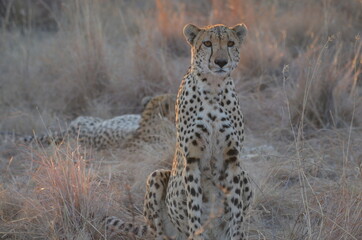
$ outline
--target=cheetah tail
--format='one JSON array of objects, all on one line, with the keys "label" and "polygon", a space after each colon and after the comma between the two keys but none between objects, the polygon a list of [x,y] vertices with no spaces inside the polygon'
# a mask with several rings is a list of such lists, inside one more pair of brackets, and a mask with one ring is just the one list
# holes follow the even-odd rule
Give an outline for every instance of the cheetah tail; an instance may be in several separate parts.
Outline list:
[{"label": "cheetah tail", "polygon": [[34,135],[30,136],[23,136],[18,138],[17,141],[17,142],[26,144],[30,144],[35,142],[40,144],[43,145],[49,145],[52,143],[58,145],[62,143],[65,137],[65,132],[51,132],[48,134],[46,134],[38,136]]},{"label": "cheetah tail", "polygon": [[2,142],[15,142],[17,138],[19,138],[21,135],[11,131],[0,131],[1,141]]},{"label": "cheetah tail", "polygon": [[118,234],[131,234],[138,237],[143,237],[148,236],[150,235],[154,237],[155,236],[154,231],[151,227],[145,224],[146,225],[136,225],[130,222],[125,222],[118,218],[113,216],[109,217],[105,217],[103,220],[107,234],[111,237],[112,237]]}]

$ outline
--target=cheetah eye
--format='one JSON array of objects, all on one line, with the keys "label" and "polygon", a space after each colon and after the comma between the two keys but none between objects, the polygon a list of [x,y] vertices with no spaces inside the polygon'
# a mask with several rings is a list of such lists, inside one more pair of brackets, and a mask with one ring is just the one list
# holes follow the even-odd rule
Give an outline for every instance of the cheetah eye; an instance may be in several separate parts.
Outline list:
[{"label": "cheetah eye", "polygon": [[212,45],[211,41],[204,41],[203,44],[207,47],[211,47]]},{"label": "cheetah eye", "polygon": [[236,44],[232,41],[228,41],[227,45],[228,47],[232,47]]}]

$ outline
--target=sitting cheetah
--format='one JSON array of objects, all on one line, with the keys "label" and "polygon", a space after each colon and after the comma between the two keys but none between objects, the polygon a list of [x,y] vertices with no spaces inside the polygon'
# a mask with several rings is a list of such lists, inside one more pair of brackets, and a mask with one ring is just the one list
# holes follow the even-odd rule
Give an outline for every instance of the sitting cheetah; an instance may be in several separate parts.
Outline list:
[{"label": "sitting cheetah", "polygon": [[166,119],[170,121],[174,122],[175,114],[173,106],[175,102],[175,96],[171,94],[164,94],[153,97],[146,97],[142,102],[144,109],[141,116],[136,114],[123,115],[111,119],[105,120],[100,118],[85,116],[81,116],[72,121],[67,129],[61,132],[51,132],[47,134],[39,136],[28,136],[19,138],[17,142],[24,143],[28,143],[37,142],[43,145],[48,145],[52,143],[59,144],[63,142],[68,137],[76,139],[81,143],[99,150],[117,146],[128,147],[140,141],[147,142],[153,142],[159,139],[157,132],[159,126],[160,120]]},{"label": "sitting cheetah", "polygon": [[184,78],[179,88],[176,104],[176,149],[173,162],[172,170],[157,170],[148,177],[144,205],[144,214],[149,226],[137,227],[123,222],[115,217],[111,217],[106,220],[106,228],[112,234],[120,232],[133,232],[139,236],[146,235],[149,229],[157,240],[166,239],[194,239],[237,240],[246,239],[243,230],[244,218],[252,197],[252,192],[248,175],[242,168],[241,151],[244,138],[243,119],[233,81],[230,75],[238,64],[240,47],[247,33],[246,27],[243,23],[230,28],[223,25],[215,25],[202,28],[190,24],[184,27],[184,34],[192,49],[191,66]]}]

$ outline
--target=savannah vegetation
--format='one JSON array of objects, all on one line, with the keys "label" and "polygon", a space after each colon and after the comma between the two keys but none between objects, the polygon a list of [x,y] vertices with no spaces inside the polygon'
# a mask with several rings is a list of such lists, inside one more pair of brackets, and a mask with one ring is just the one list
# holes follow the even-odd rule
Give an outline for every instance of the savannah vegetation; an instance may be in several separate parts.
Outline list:
[{"label": "savannah vegetation", "polygon": [[[101,223],[102,217],[113,215],[139,224],[143,223],[142,211],[146,177],[152,170],[171,167],[175,136],[164,134],[169,143],[168,150],[162,151],[156,146],[141,145],[138,152],[130,153],[123,149],[111,149],[98,152],[71,141],[58,146],[45,147],[34,145],[15,144],[9,140],[10,135],[32,135],[64,128],[75,117],[84,115],[105,118],[131,113],[141,113],[141,98],[163,93],[176,93],[181,80],[189,65],[190,50],[182,34],[182,27],[189,22],[201,26],[219,23],[231,26],[244,21],[250,31],[241,52],[241,62],[233,74],[246,124],[245,153],[245,166],[253,179],[255,196],[247,221],[249,239],[328,240],[357,240],[362,238],[362,10],[362,0],[303,0],[299,1],[279,0],[202,0],[198,1],[162,0],[0,0],[0,129],[2,133],[0,145],[0,239],[108,239]],[[173,128],[171,123],[164,128]]]}]

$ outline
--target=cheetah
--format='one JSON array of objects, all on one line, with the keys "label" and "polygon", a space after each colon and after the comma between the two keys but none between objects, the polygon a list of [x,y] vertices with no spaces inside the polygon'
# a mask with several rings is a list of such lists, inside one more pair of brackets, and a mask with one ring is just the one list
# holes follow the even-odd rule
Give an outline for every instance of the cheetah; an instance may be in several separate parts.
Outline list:
[{"label": "cheetah", "polygon": [[191,24],[184,26],[183,32],[187,41],[191,46],[191,66],[183,79],[179,88],[175,109],[176,115],[176,145],[173,163],[171,170],[157,170],[151,173],[147,180],[144,202],[144,215],[148,225],[134,227],[112,216],[106,220],[106,229],[112,234],[120,232],[133,232],[139,236],[150,234],[158,240],[165,239],[175,239],[179,240],[190,239],[198,240],[215,239],[241,240],[246,238],[244,231],[244,222],[245,214],[249,207],[252,195],[250,180],[242,165],[241,151],[244,138],[244,130],[243,119],[233,81],[230,74],[236,68],[240,58],[240,47],[247,33],[247,28],[243,23],[230,28],[223,25],[214,25],[201,28]]},{"label": "cheetah", "polygon": [[175,122],[175,114],[173,106],[176,100],[175,95],[169,94],[162,94],[151,97],[147,97],[142,100],[144,108],[141,115],[135,114],[128,114],[105,120],[100,118],[85,116],[78,117],[70,123],[68,127],[65,131],[57,132],[50,132],[46,134],[38,136],[27,136],[18,138],[16,142],[28,144],[33,142],[37,142],[44,146],[50,145],[51,143],[60,144],[67,138],[72,138],[78,140],[78,142],[84,145],[89,146],[98,150],[107,149],[113,147],[120,147],[125,148],[142,141],[150,143],[158,141],[160,137],[156,132],[161,128],[160,123],[161,120]]},{"label": "cheetah", "polygon": [[34,142],[36,142],[44,146],[50,145],[52,143],[58,145],[68,138],[75,139],[83,145],[91,147],[100,150],[120,145],[128,135],[137,129],[141,118],[140,115],[134,114],[127,114],[129,115],[124,115],[105,120],[100,118],[87,116],[82,116],[78,117],[70,123],[68,127],[65,131],[57,132],[50,132],[46,135],[19,137],[18,142],[28,144]]},{"label": "cheetah", "polygon": [[147,106],[142,113],[138,128],[131,134],[125,139],[125,143],[121,147],[127,149],[131,152],[135,152],[139,149],[140,145],[147,144],[157,144],[166,147],[167,136],[175,136],[175,112],[174,108],[176,100],[176,94],[164,94],[153,98],[147,99],[143,99],[143,103],[147,102]]}]

